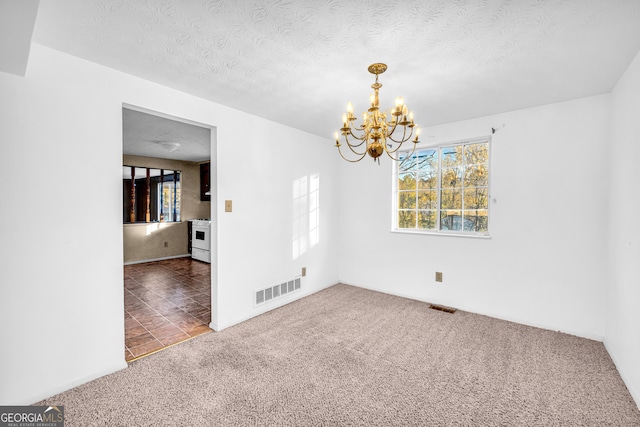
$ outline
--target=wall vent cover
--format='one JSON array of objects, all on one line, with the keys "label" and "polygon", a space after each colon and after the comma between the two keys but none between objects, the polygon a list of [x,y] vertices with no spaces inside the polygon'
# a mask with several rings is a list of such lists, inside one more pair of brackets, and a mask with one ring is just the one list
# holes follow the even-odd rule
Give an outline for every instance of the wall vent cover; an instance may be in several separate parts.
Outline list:
[{"label": "wall vent cover", "polygon": [[297,277],[293,279],[283,283],[258,290],[255,293],[255,305],[261,305],[273,300],[278,299],[286,295],[297,291],[301,289],[301,277]]}]

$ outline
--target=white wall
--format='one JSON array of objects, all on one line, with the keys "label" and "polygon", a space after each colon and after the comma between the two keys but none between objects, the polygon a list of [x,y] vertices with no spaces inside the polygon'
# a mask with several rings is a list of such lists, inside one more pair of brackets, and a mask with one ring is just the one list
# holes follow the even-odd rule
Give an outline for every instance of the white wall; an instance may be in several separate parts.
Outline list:
[{"label": "white wall", "polygon": [[629,390],[640,408],[640,229],[638,216],[640,212],[640,190],[638,186],[638,162],[640,158],[640,121],[638,115],[640,111],[640,53],[619,81],[612,93],[612,136],[609,199],[607,204],[609,208],[609,267],[607,301],[606,334],[605,344]]},{"label": "white wall", "polygon": [[[307,276],[302,279],[302,295],[338,282],[337,243],[338,236],[337,217],[338,212],[337,183],[338,160],[334,155],[331,140],[312,136],[258,118],[255,126],[250,128],[239,123],[234,128],[219,126],[219,140],[228,142],[219,151],[218,181],[221,185],[218,198],[219,225],[219,241],[225,245],[220,251],[218,261],[220,265],[219,283],[228,285],[220,289],[219,298],[222,303],[218,322],[212,322],[213,327],[218,330],[240,322],[254,315],[274,308],[301,295],[293,294],[271,303],[254,308],[255,291],[287,281],[301,274],[302,267],[307,267]],[[317,174],[320,181],[320,242],[295,259],[292,254],[293,234],[293,185],[295,180]],[[224,200],[233,200],[233,213],[224,212]]]},{"label": "white wall", "polygon": [[[604,337],[604,312],[606,257],[605,238],[606,210],[602,198],[607,192],[607,167],[609,96],[604,95],[427,128],[421,139],[429,144],[489,135],[492,127],[506,125],[493,136],[491,151],[491,168],[490,239],[391,233],[391,162],[383,157],[381,166],[370,164],[341,164],[341,249],[340,278],[343,282],[501,318],[596,339]],[[438,285],[434,279],[436,270],[443,272],[444,282]]]},{"label": "white wall", "polygon": [[[0,405],[32,403],[83,382],[124,367],[124,344],[122,230],[121,215],[122,107],[124,103],[217,127],[217,188],[218,200],[213,217],[217,216],[219,267],[213,274],[219,299],[214,300],[213,326],[223,327],[266,310],[253,307],[252,290],[298,273],[301,266],[309,267],[299,297],[335,283],[338,277],[336,258],[336,187],[337,163],[329,141],[283,126],[33,44],[25,78],[0,72],[0,143],[0,179],[4,182],[0,231],[2,237],[0,319]],[[321,177],[322,233],[320,243],[298,260],[291,259],[291,183],[301,175],[319,173]],[[234,213],[223,213],[223,199],[234,200]]]}]

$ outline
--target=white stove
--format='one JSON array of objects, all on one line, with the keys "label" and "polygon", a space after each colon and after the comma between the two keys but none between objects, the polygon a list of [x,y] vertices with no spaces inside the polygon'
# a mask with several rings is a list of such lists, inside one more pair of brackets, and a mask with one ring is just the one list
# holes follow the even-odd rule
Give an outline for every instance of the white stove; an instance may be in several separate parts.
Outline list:
[{"label": "white stove", "polygon": [[191,220],[192,224],[192,258],[205,262],[211,263],[211,220],[199,218]]}]

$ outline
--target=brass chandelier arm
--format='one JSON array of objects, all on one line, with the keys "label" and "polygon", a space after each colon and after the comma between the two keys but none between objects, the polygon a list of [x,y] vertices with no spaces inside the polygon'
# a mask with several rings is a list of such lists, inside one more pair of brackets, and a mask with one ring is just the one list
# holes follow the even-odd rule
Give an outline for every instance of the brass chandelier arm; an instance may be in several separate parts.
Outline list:
[{"label": "brass chandelier arm", "polygon": [[[387,149],[385,151],[388,153],[394,153],[398,151],[402,146],[403,145],[399,145],[394,149],[389,149],[387,146]],[[414,145],[414,150],[415,148],[415,143]]]},{"label": "brass chandelier arm", "polygon": [[[402,161],[398,158],[400,157],[395,157],[391,154],[394,153],[401,147],[399,145],[395,150],[389,151],[390,150],[385,150],[385,151],[390,158],[395,161]],[[418,141],[414,141],[413,144],[412,150],[411,151],[406,158],[409,158],[414,154]]]},{"label": "brass chandelier arm", "polygon": [[401,144],[411,139],[411,137],[413,134],[413,128],[410,128],[411,131],[408,137],[406,135],[406,129],[407,131],[406,125],[403,130],[403,135],[401,139],[402,140],[397,140],[392,137],[392,131],[388,136],[388,138],[392,141],[396,143]]},{"label": "brass chandelier arm", "polygon": [[[351,128],[349,128],[348,134],[344,134],[345,140],[346,141],[347,140],[347,136],[350,135],[355,139],[361,141],[363,141],[359,144],[353,146],[360,146],[367,138],[367,134],[365,133],[360,137],[354,134]],[[361,129],[357,128],[356,130],[360,131],[364,131],[364,129]]]},{"label": "brass chandelier arm", "polygon": [[[361,144],[355,145],[351,145],[347,139],[345,138],[346,143],[347,141],[347,146],[351,152],[357,156],[361,156],[360,159],[367,155],[367,151],[365,146],[365,148],[362,152],[356,151],[354,148],[360,147],[364,142],[359,143]],[[345,160],[347,159],[343,156],[342,156],[342,152],[339,148],[343,145],[336,141],[336,147],[338,147],[338,151],[340,151],[340,154]]]},{"label": "brass chandelier arm", "polygon": [[[347,144],[347,145],[352,153],[353,153],[357,156],[365,155],[367,153],[365,149],[363,152],[359,152],[355,150],[354,149],[351,145]],[[342,146],[342,144],[339,145]]]},{"label": "brass chandelier arm", "polygon": [[367,153],[365,148],[364,152],[359,152],[354,149],[357,148],[363,145],[364,143],[364,141],[363,141],[358,144],[354,145],[350,143],[347,137],[346,135],[345,137],[345,141],[350,150],[356,155],[359,156]]},{"label": "brass chandelier arm", "polygon": [[359,137],[350,130],[350,134],[356,139],[363,141],[367,139],[368,135],[367,131],[365,128],[361,127],[357,128],[355,128],[356,131],[361,132],[362,132],[362,135]]},{"label": "brass chandelier arm", "polygon": [[388,130],[388,134],[389,136],[394,133],[398,125],[398,122],[396,121],[394,122],[387,122],[387,129],[389,129],[390,125],[391,126],[393,127],[389,130]]},{"label": "brass chandelier arm", "polygon": [[364,153],[356,153],[352,148],[351,151],[360,156],[358,159],[354,160],[347,159],[342,153],[340,147],[342,145],[338,144],[336,146],[338,149],[340,156],[345,160],[352,163],[358,162],[362,160],[367,154],[366,150]]},{"label": "brass chandelier arm", "polygon": [[[391,138],[390,139],[395,142],[399,144],[395,149],[390,149],[386,148],[387,153],[394,153],[398,151],[401,147],[403,143],[409,141],[413,135],[414,131],[414,127],[410,127],[411,131],[409,135],[405,140],[403,134],[403,138],[402,142],[400,142],[396,141]],[[412,153],[412,155],[415,150],[416,146],[420,141],[418,139],[419,132],[417,130],[416,132],[416,136],[413,140],[413,148],[411,152]],[[405,129],[405,134],[406,132],[406,127]]]}]

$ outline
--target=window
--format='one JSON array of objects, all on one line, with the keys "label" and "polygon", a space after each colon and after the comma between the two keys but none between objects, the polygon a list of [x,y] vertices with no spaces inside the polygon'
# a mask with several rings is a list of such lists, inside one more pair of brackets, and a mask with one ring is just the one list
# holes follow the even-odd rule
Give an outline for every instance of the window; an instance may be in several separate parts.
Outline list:
[{"label": "window", "polygon": [[133,166],[123,166],[123,223],[174,222],[180,222],[181,176],[180,171],[158,169]]},{"label": "window", "polygon": [[489,139],[483,139],[420,149],[400,153],[400,160],[396,165],[395,178],[394,229],[419,232],[440,232],[454,234],[488,235],[489,167]]}]

